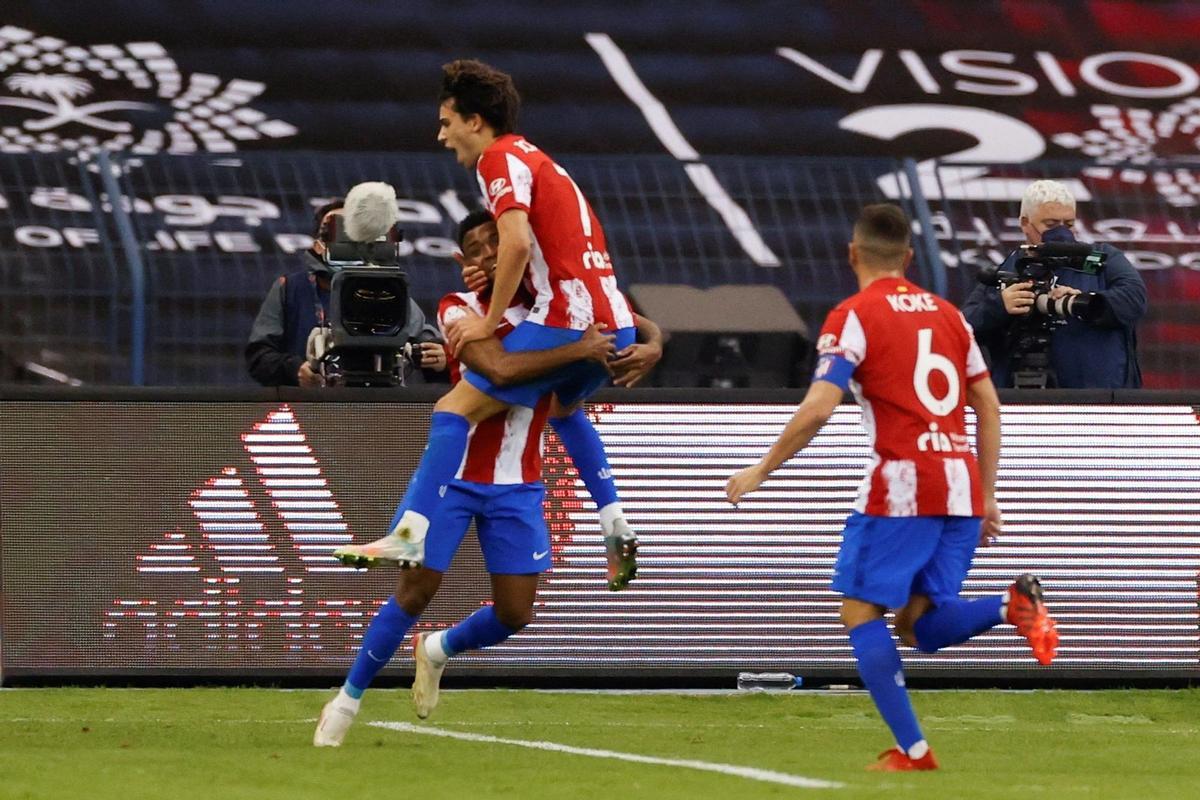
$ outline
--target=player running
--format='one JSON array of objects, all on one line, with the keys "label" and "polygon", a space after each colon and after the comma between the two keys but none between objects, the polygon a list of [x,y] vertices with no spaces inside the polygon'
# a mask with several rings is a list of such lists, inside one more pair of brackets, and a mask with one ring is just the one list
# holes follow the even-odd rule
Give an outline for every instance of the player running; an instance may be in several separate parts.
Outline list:
[{"label": "player running", "polygon": [[[904,279],[903,274],[912,257],[909,221],[898,206],[883,204],[864,207],[855,225],[848,258],[861,290],[830,311],[817,344],[819,359],[807,397],[762,461],[733,475],[726,485],[727,498],[734,504],[761,484],[771,472],[802,449],[829,418],[848,387],[857,399],[875,453],[846,526],[831,585],[842,595],[841,620],[847,628],[860,675],[898,744],[868,769],[884,771],[932,770],[938,765],[920,729],[906,692],[901,659],[883,616],[887,610],[896,608],[895,629],[903,642],[927,654],[963,642],[1005,621],[1029,641],[1037,660],[1046,666],[1054,659],[1059,638],[1054,621],[1047,612],[1038,579],[1022,574],[1003,595],[973,600],[958,597],[978,544],[986,544],[1001,532],[1001,518],[994,492],[1000,445],[999,400],[969,326],[954,305]],[[964,400],[976,412],[978,462],[966,434]]]},{"label": "player running", "polygon": [[[478,61],[460,60],[444,66],[438,138],[465,168],[474,169],[498,230],[498,249],[491,303],[485,316],[461,320],[449,333],[452,350],[492,336],[502,322],[527,270],[535,296],[528,316],[504,341],[504,351],[517,352],[541,350],[577,341],[592,324],[601,323],[621,350],[635,344],[635,319],[617,283],[600,222],[568,173],[528,140],[514,132],[520,101],[510,76]],[[514,405],[533,410],[547,393],[552,395],[549,416],[601,510],[601,523],[610,560],[629,561],[637,541],[623,519],[607,458],[595,432],[575,415],[584,400],[610,379],[605,366],[581,360],[521,385],[503,387],[472,371],[436,404],[426,449],[405,495],[407,507],[388,535],[372,544],[397,563],[419,565],[424,557],[424,541],[442,488],[453,478],[465,453],[470,427]]]}]

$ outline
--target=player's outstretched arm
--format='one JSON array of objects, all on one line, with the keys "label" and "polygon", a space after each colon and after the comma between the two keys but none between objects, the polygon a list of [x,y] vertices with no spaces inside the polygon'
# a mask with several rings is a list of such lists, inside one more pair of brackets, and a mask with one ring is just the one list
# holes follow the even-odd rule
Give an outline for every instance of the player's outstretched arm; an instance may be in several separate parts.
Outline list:
[{"label": "player's outstretched arm", "polygon": [[615,354],[614,337],[603,333],[600,325],[593,324],[577,342],[550,349],[537,351],[509,352],[505,351],[499,339],[492,337],[471,342],[463,346],[459,359],[471,370],[485,377],[496,386],[505,386],[526,382],[577,361],[591,360],[607,366],[608,362]]},{"label": "player's outstretched arm", "polygon": [[977,422],[977,452],[985,509],[985,516],[981,531],[981,544],[987,544],[1000,534],[1002,522],[1001,515],[995,499],[995,487],[1001,443],[1000,414],[1000,404],[998,396],[990,377],[985,377],[967,384],[967,402],[975,411]]},{"label": "player's outstretched arm", "polygon": [[730,503],[737,504],[744,495],[757,489],[769,474],[807,445],[829,418],[843,397],[843,391],[839,386],[824,380],[816,380],[811,385],[803,401],[775,443],[759,462],[734,474],[726,484],[726,496]]}]

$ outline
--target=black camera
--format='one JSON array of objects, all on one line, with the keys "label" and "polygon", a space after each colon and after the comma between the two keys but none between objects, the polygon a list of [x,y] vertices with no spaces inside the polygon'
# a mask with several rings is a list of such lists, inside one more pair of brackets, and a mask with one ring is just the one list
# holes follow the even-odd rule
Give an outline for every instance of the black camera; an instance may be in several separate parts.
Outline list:
[{"label": "black camera", "polygon": [[329,385],[376,387],[402,386],[409,371],[420,365],[420,346],[405,334],[410,307],[407,275],[398,268],[401,233],[394,227],[376,241],[364,242],[349,239],[343,226],[337,225],[321,232],[326,244],[323,260],[331,272],[330,309],[325,326],[314,329],[309,339],[307,357]]},{"label": "black camera", "polygon": [[1003,289],[1018,283],[1029,282],[1035,298],[1030,314],[1014,318],[1006,333],[1015,388],[1045,388],[1058,385],[1048,359],[1050,343],[1054,331],[1072,318],[1087,322],[1094,322],[1105,314],[1107,308],[1104,296],[1093,292],[1069,295],[1055,299],[1050,296],[1057,283],[1056,269],[1069,269],[1095,275],[1103,269],[1106,253],[1090,245],[1071,241],[1051,241],[1036,245],[1022,245],[1013,272],[1002,271],[996,266],[982,268],[977,279],[982,283]]}]

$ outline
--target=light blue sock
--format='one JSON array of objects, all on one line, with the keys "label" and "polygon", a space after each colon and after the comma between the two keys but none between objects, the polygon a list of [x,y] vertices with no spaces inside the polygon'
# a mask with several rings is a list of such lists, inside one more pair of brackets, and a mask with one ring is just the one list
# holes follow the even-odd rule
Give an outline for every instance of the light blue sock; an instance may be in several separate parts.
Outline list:
[{"label": "light blue sock", "polygon": [[492,604],[480,608],[468,617],[447,630],[443,642],[443,649],[451,656],[469,650],[479,649],[498,644],[518,631],[505,625],[498,619]]},{"label": "light blue sock", "polygon": [[580,408],[564,418],[551,418],[550,423],[563,443],[588,491],[599,509],[619,501],[611,470],[603,444],[593,425]]},{"label": "light blue sock", "polygon": [[380,608],[365,633],[360,650],[343,686],[346,694],[358,700],[377,674],[389,661],[418,617],[407,613],[393,596]]},{"label": "light blue sock", "polygon": [[914,626],[918,650],[927,653],[933,653],[945,647],[962,643],[1002,622],[1001,609],[1004,599],[1002,595],[969,600],[958,598],[943,602],[919,618]]},{"label": "light blue sock", "polygon": [[412,478],[401,506],[408,502],[408,509],[431,519],[440,498],[441,488],[452,481],[462,461],[468,443],[469,423],[463,416],[447,412],[435,412],[431,418],[431,425],[426,448],[417,469]]},{"label": "light blue sock", "polygon": [[858,626],[849,631],[849,636],[857,662],[858,671],[876,706],[900,747],[907,752],[913,745],[924,739],[910,702],[904,683],[902,663],[894,641],[884,620],[878,619]]}]

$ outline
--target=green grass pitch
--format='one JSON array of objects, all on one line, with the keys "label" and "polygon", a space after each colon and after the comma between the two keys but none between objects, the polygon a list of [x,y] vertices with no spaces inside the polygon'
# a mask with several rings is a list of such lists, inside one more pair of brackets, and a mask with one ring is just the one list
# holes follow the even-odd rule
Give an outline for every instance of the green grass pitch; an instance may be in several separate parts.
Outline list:
[{"label": "green grass pitch", "polygon": [[[879,775],[862,770],[890,741],[866,694],[805,692],[782,694],[597,694],[497,690],[447,692],[431,720],[417,724],[403,690],[368,691],[358,720],[340,749],[316,749],[310,744],[316,716],[331,692],[254,689],[49,689],[0,690],[0,799],[170,800],[336,800],[364,798],[716,798],[721,799],[801,797],[917,799],[962,798],[1183,798],[1196,796],[1200,782],[1200,690],[913,692],[914,704],[943,769],[935,773]],[[602,751],[585,754],[500,742],[427,735],[369,725],[389,721],[463,734]],[[749,768],[835,784],[832,788],[807,788],[675,762]],[[669,760],[668,764],[623,761],[615,753]]]}]

